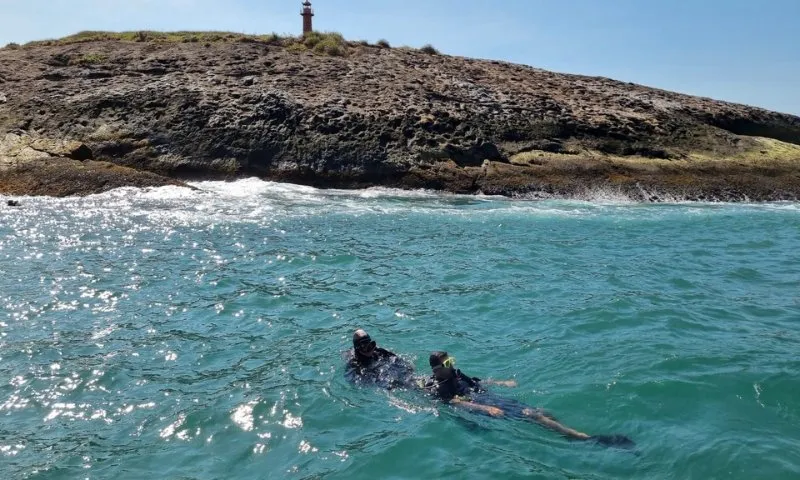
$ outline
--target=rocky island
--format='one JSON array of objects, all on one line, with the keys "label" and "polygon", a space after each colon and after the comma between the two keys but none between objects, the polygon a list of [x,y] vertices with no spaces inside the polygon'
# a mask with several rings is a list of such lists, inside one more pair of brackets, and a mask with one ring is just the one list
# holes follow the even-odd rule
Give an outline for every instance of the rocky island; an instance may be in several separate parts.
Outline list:
[{"label": "rocky island", "polygon": [[558,73],[510,63],[442,55],[433,48],[391,48],[388,43],[347,42],[338,34],[311,33],[302,37],[258,36],[211,32],[84,32],[70,37],[0,48],[0,195],[84,195],[117,187],[177,184],[194,179],[232,179],[250,176],[324,187],[351,188],[382,186],[532,197],[578,197],[594,190],[612,190],[644,202],[671,198],[706,200],[797,200],[800,196],[800,117],[602,78]]}]

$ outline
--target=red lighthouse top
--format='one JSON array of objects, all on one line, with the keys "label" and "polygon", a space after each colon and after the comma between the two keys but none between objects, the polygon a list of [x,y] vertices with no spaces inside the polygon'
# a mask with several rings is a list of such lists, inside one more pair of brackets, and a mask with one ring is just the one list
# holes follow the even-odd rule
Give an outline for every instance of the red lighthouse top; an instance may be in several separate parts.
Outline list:
[{"label": "red lighthouse top", "polygon": [[303,34],[311,33],[313,29],[312,24],[312,18],[314,15],[313,9],[311,7],[311,3],[309,0],[305,0],[302,4],[303,8],[301,15],[303,18]]}]

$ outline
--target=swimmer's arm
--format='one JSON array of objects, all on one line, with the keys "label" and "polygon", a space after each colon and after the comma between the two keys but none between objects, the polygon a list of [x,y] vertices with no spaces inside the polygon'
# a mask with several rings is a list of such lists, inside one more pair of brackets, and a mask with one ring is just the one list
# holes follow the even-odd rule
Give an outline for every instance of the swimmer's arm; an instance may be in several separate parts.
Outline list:
[{"label": "swimmer's arm", "polygon": [[508,387],[515,387],[518,385],[516,381],[512,379],[510,380],[501,380],[488,378],[480,382],[486,385],[494,385]]},{"label": "swimmer's arm", "polygon": [[485,405],[463,399],[462,397],[455,397],[449,401],[450,403],[470,410],[483,412],[491,416],[498,417],[503,416],[504,412],[500,408],[492,406]]},{"label": "swimmer's arm", "polygon": [[356,382],[361,372],[357,365],[351,362],[350,362],[345,366],[344,377],[352,383]]}]

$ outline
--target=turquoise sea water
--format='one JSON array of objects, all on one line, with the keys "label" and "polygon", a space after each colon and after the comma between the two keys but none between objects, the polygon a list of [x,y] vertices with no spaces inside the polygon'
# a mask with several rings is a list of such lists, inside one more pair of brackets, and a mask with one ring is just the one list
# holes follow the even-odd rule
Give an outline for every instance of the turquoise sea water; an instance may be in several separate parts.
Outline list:
[{"label": "turquoise sea water", "polygon": [[[613,199],[589,201],[529,201],[382,190],[330,191],[250,180],[231,183],[200,183],[198,192],[175,188],[123,189],[83,199],[22,198],[22,208],[0,208],[0,470],[3,478],[182,478],[186,479],[315,478],[770,478],[800,478],[800,204],[635,204]],[[358,326],[366,328],[379,343],[409,359],[426,375],[428,352],[446,348],[464,371],[474,376],[517,379],[517,388],[495,388],[496,393],[548,410],[567,425],[589,433],[625,433],[638,443],[637,453],[571,442],[531,423],[483,417],[436,404],[416,391],[385,391],[350,385],[343,377],[342,354]]]}]

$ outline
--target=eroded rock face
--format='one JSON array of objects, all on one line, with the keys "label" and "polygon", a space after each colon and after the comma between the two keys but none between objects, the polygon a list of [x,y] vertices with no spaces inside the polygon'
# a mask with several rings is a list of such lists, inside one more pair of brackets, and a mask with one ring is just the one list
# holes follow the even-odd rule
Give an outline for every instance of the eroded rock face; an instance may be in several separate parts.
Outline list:
[{"label": "eroded rock face", "polygon": [[490,191],[507,195],[541,189],[557,191],[610,182],[612,173],[588,167],[577,176],[554,165],[513,162],[516,156],[540,152],[580,159],[584,151],[657,160],[685,159],[691,152],[706,152],[716,158],[735,155],[751,147],[747,136],[758,135],[800,145],[800,118],[755,108],[682,95],[602,78],[559,74],[520,65],[428,54],[412,50],[351,46],[347,58],[288,52],[284,47],[257,43],[163,44],[108,41],[0,50],[0,138],[4,137],[0,158],[30,159],[42,154],[79,160],[97,159],[169,176],[227,178],[248,174],[321,186],[354,187],[377,185],[438,188],[458,192]]},{"label": "eroded rock face", "polygon": [[0,140],[0,158],[5,158],[9,160],[26,160],[38,158],[61,157],[77,160],[85,160],[92,159],[93,155],[91,149],[81,142],[73,140],[55,139],[35,135],[8,133]]},{"label": "eroded rock face", "polygon": [[180,181],[144,171],[140,171],[106,162],[89,160],[83,161],[60,157],[41,158],[21,160],[12,165],[0,166],[0,193],[7,195],[44,196],[57,196],[57,197],[95,194],[122,187],[156,187],[170,185],[192,188]]},{"label": "eroded rock face", "polygon": [[125,186],[149,187],[153,186],[178,185],[184,186],[183,182],[148,172],[92,160],[93,152],[83,143],[72,140],[59,140],[33,135],[9,133],[0,139],[0,193],[15,195],[41,195],[54,196],[87,195]]}]

